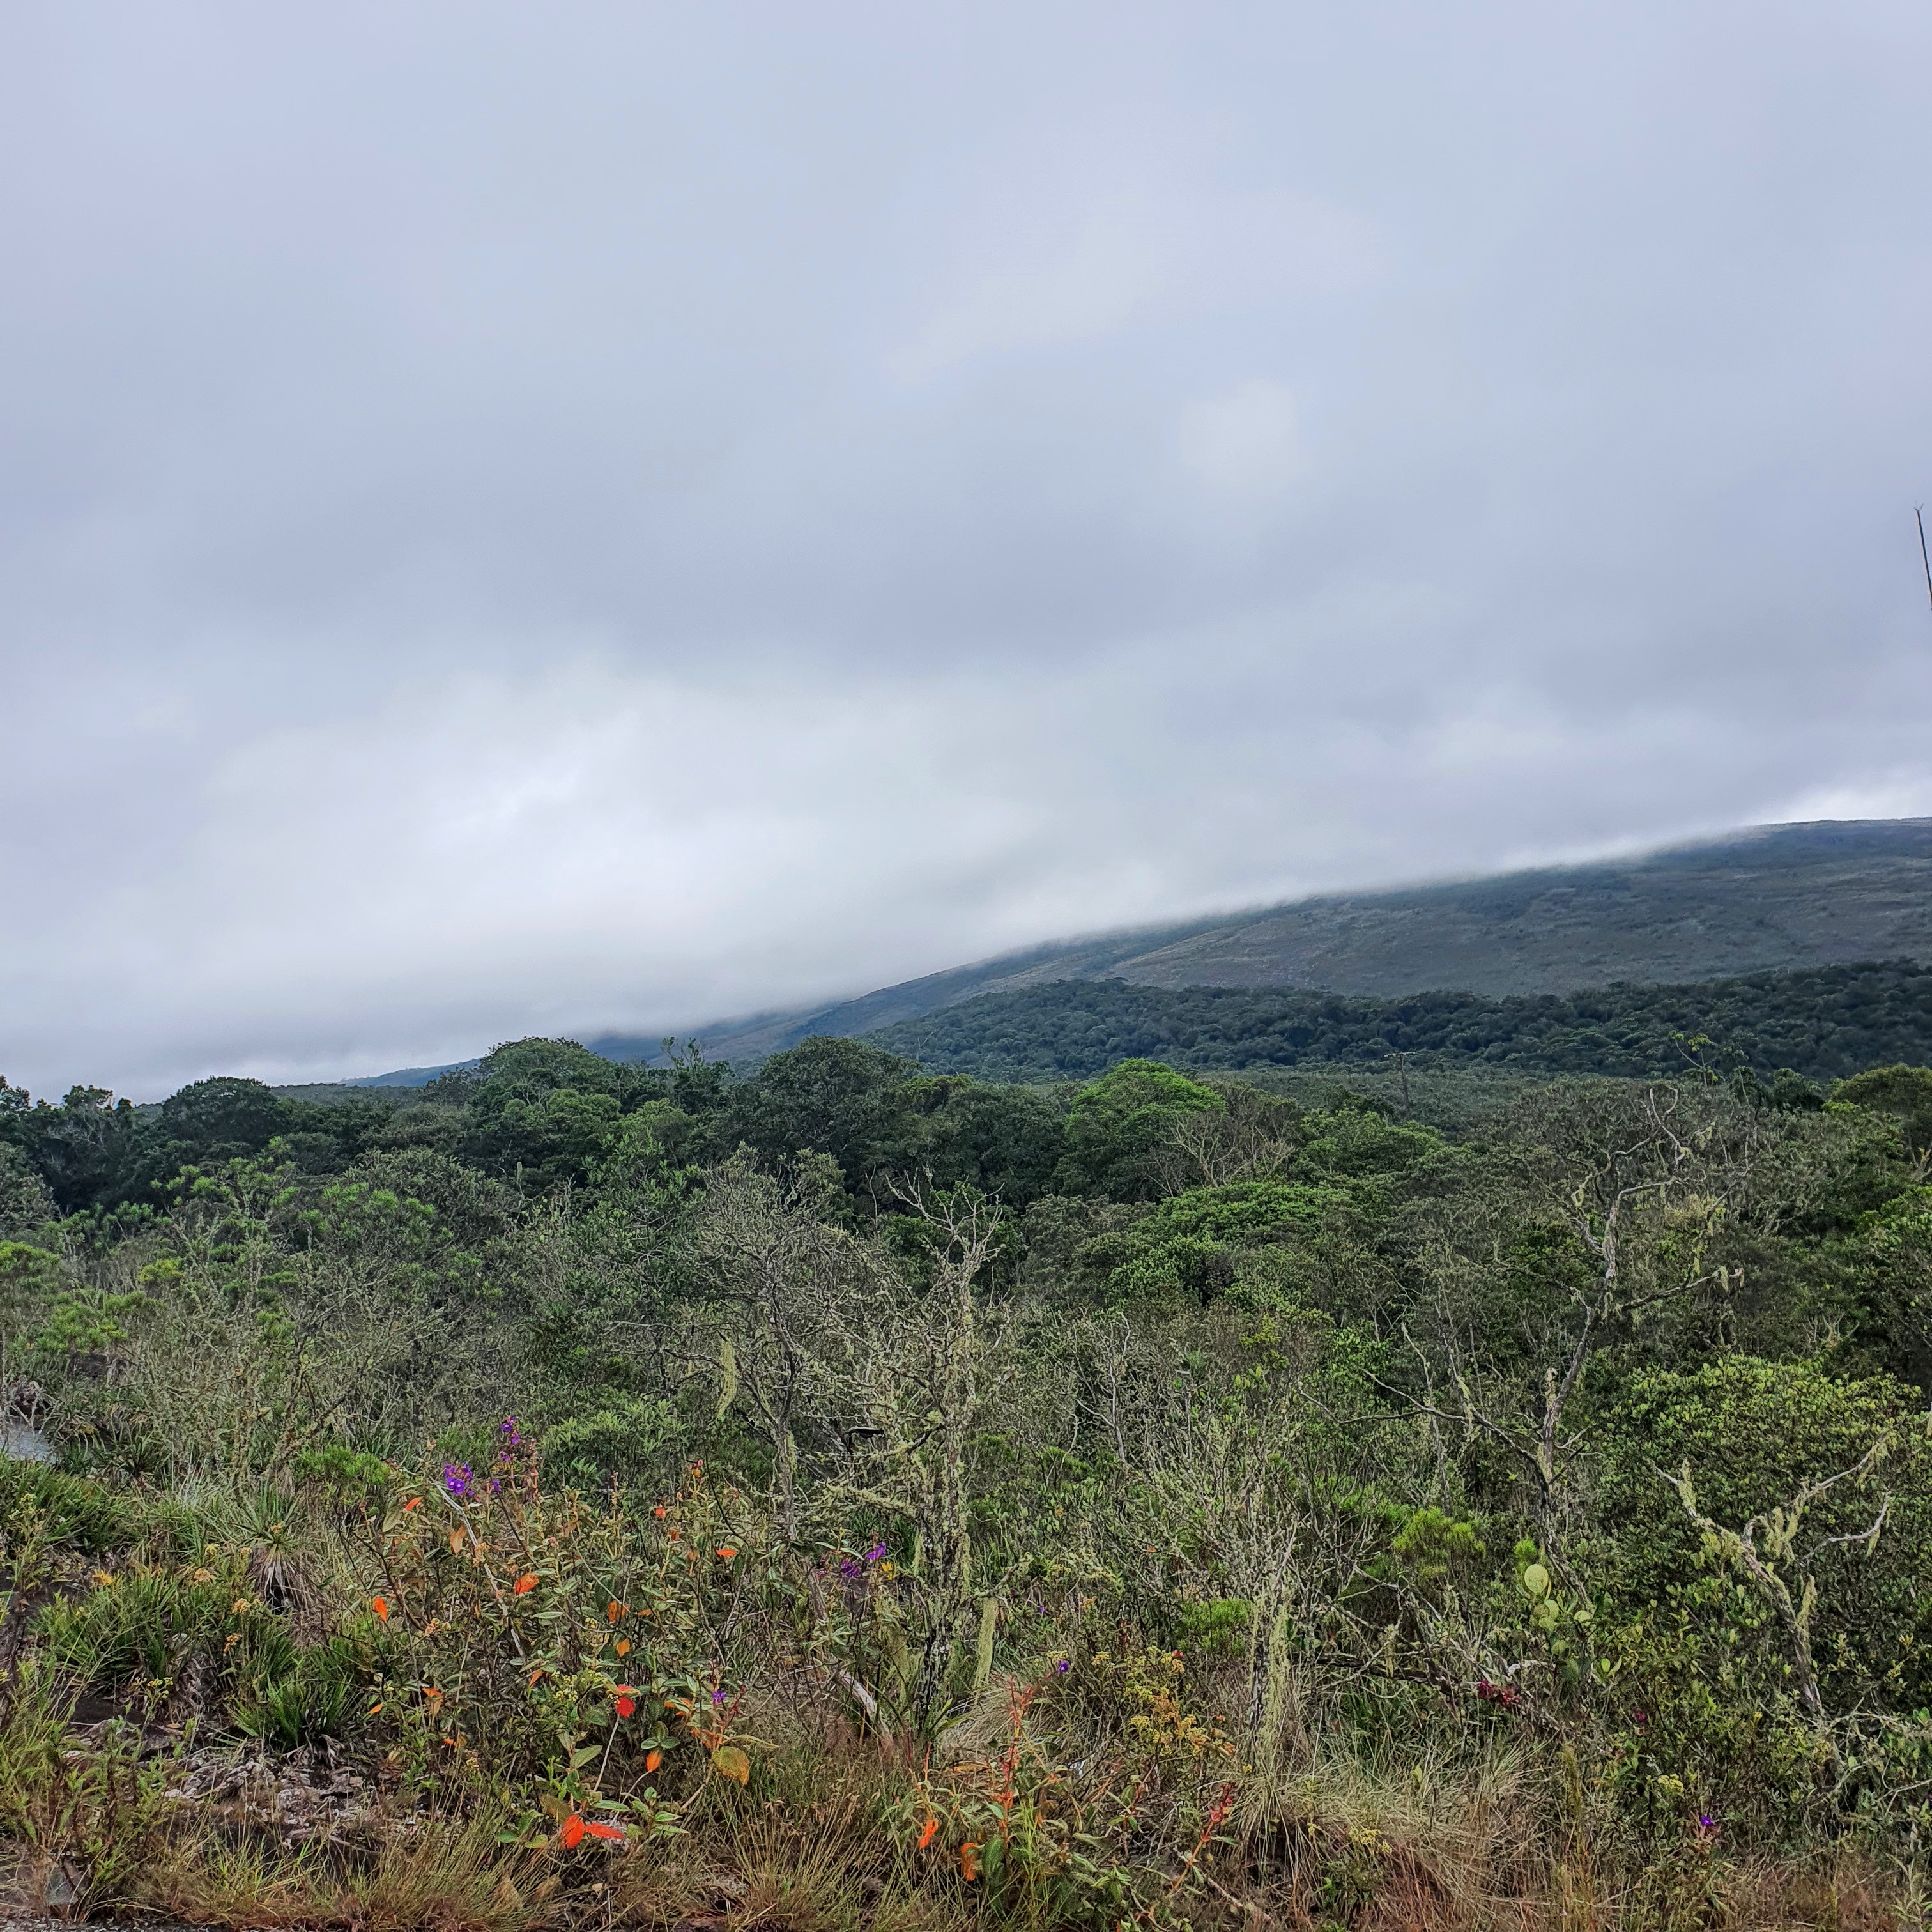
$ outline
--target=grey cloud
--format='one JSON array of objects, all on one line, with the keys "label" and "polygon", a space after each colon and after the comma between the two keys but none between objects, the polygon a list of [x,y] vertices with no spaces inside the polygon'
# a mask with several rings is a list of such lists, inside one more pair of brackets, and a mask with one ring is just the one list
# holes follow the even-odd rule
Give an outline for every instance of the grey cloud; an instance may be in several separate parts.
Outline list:
[{"label": "grey cloud", "polygon": [[41,1088],[86,1076],[147,1092],[214,1067],[333,1072],[452,1057],[528,1027],[638,1028],[848,990],[1080,927],[1644,842],[1772,816],[1931,808],[1932,634],[1909,521],[1932,443],[1932,214],[1916,82],[1932,52],[1922,7],[1639,8],[1592,20],[1532,8],[844,8],[435,6],[277,15],[230,5],[5,10],[4,647],[10,718],[0,803],[9,906],[0,1065]]}]

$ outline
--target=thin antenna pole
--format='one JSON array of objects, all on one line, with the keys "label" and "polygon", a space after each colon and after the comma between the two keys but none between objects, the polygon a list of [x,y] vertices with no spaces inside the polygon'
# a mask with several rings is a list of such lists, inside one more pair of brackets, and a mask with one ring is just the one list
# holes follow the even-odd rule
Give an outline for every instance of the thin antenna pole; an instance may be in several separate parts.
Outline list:
[{"label": "thin antenna pole", "polygon": [[1929,598],[1932,598],[1932,554],[1928,554],[1922,512],[1922,506],[1916,506],[1915,508],[1922,548],[1922,560],[1924,566]]}]

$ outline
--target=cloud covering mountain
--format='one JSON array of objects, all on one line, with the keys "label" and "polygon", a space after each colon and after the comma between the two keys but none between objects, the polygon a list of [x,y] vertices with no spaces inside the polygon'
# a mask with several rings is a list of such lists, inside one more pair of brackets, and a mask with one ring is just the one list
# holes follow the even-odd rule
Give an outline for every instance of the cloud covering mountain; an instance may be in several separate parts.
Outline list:
[{"label": "cloud covering mountain", "polygon": [[1750,821],[1932,812],[1932,632],[1910,518],[1932,447],[1932,189],[1921,152],[1932,20],[1922,6],[1630,8],[1596,18],[1533,8],[110,8],[6,9],[0,80],[4,152],[6,742],[0,806],[10,939],[0,956],[0,1066],[40,1090],[85,1077],[146,1096],[217,1067],[288,1078],[450,1059],[528,1030],[636,1031],[834,997],[1066,932],[1640,845]]}]

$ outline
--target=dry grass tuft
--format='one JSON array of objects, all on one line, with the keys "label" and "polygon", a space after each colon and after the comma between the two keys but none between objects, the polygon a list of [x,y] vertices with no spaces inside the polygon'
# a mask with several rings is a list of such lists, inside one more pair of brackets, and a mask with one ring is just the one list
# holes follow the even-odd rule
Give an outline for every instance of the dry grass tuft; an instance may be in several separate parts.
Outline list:
[{"label": "dry grass tuft", "polygon": [[977,1922],[970,1900],[928,1895],[916,1888],[882,1817],[882,1801],[892,1772],[869,1753],[837,1760],[798,1753],[772,1766],[776,1792],[763,1800],[719,1790],[700,1832],[627,1856],[614,1870],[610,1909],[614,1923],[645,1928],[701,1924],[734,1932],[958,1932]]},{"label": "dry grass tuft", "polygon": [[1504,1746],[1470,1761],[1452,1763],[1432,1752],[1400,1764],[1370,1760],[1342,1750],[1316,1748],[1304,1769],[1282,1772],[1247,1793],[1239,1818],[1241,1856],[1272,1902],[1308,1922],[1338,1922],[1366,1926],[1442,1928],[1442,1932],[1525,1924],[1524,1904],[1547,1886],[1550,1850],[1538,1827],[1548,1814],[1526,1759]]},{"label": "dry grass tuft", "polygon": [[548,1892],[531,1855],[506,1851],[496,1843],[496,1820],[484,1817],[468,1823],[432,1822],[386,1837],[374,1860],[361,1867],[314,1846],[284,1855],[259,1842],[236,1847],[211,1838],[177,1842],[160,1862],[144,1890],[143,1903],[198,1925],[279,1929],[344,1928],[344,1932],[520,1932],[542,1919]]}]

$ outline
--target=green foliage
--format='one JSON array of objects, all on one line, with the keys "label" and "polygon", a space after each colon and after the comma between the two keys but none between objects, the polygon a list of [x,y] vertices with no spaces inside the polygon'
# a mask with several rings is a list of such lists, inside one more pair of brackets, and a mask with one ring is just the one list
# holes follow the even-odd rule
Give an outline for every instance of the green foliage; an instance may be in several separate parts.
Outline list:
[{"label": "green foliage", "polygon": [[1151,1198],[1160,1191],[1159,1157],[1169,1148],[1175,1123],[1189,1114],[1220,1113],[1226,1105],[1220,1094],[1154,1060],[1126,1058],[1077,1094],[1068,1110],[1066,1127],[1067,1150],[1060,1168],[1069,1191],[1096,1192],[1125,1201]]},{"label": "green foliage", "polygon": [[956,1076],[913,1079],[904,1090],[920,1118],[913,1162],[942,1186],[969,1184],[1018,1210],[1051,1190],[1066,1150],[1066,1107],[1059,1095],[1036,1087],[988,1084]]},{"label": "green foliage", "polygon": [[24,1540],[42,1548],[67,1545],[90,1553],[99,1553],[125,1544],[136,1535],[142,1512],[106,1484],[37,1463],[0,1459],[0,1520],[10,1546]]},{"label": "green foliage", "polygon": [[544,1458],[561,1478],[592,1486],[614,1478],[632,1482],[652,1478],[662,1472],[666,1448],[679,1440],[680,1418],[675,1406],[661,1398],[636,1396],[620,1391],[611,1394],[600,1407],[580,1409],[556,1424],[544,1438]]},{"label": "green foliage", "polygon": [[[140,1852],[190,1832],[122,1732],[274,1770],[353,1765],[371,1793],[356,1858],[488,1828],[456,1910],[418,1903],[400,1922],[476,1922],[478,1910],[674,1918],[688,1899],[646,1894],[676,1857],[715,1874],[802,1791],[801,1844],[868,1844],[880,1892],[975,1919],[1178,1928],[1253,1908],[1261,1922],[1406,1922],[1483,1868],[1460,1923],[1546,1897],[1634,1924],[1688,1871],[1715,1898],[1745,1850],[1817,1872],[1868,1855],[1910,1868],[1932,1828],[1932,1442],[1915,1364],[1932,1305],[1932,1204],[1913,1125],[1918,1077],[1889,1068],[1819,1104],[1712,1059],[1667,1086],[1558,1082],[1440,1132],[1400,1118],[1400,1102],[1310,1088],[1301,1103],[1134,1058],[1070,1090],[928,1074],[862,1042],[814,1040],[740,1078],[695,1059],[621,1066],[569,1042],[519,1041],[406,1106],[348,1110],[339,1133],[253,1082],[203,1082],[128,1129],[134,1161],[36,1242],[0,1244],[0,1335],[13,1410],[58,1443],[62,1466],[0,1461],[0,1828],[140,1888]],[[107,1148],[121,1112],[89,1090],[71,1110],[5,1101],[7,1133]],[[222,1854],[268,1883],[272,1829],[238,1820]],[[798,1869],[742,1910],[816,1924]],[[189,1149],[135,1212],[101,1203]],[[248,1924],[303,1918],[259,1891],[231,1913]]]},{"label": "green foliage", "polygon": [[620,1070],[573,1042],[527,1040],[497,1048],[483,1061],[471,1084],[470,1120],[460,1144],[464,1158],[489,1172],[526,1177],[527,1183],[544,1192],[567,1181],[582,1182],[604,1155],[622,1112]]},{"label": "green foliage", "polygon": [[1419,1586],[1438,1586],[1463,1573],[1486,1552],[1475,1526],[1430,1504],[1415,1509],[1390,1541],[1391,1554],[1412,1573]]},{"label": "green foliage", "polygon": [[1897,1121],[1909,1156],[1922,1171],[1932,1158],[1932,1067],[1898,1064],[1872,1068],[1841,1082],[1832,1090],[1832,1099],[1837,1102],[1860,1106],[1892,1116]]},{"label": "green foliage", "polygon": [[138,1889],[166,1826],[165,1794],[170,1778],[178,1772],[178,1754],[148,1750],[140,1728],[122,1718],[99,1726],[86,1750],[73,1748],[74,1688],[52,1669],[44,1654],[30,1651],[12,1673],[0,1711],[0,1839],[24,1855],[25,1866],[72,1874],[70,1905],[80,1912],[97,1900],[115,1901]]},{"label": "green foliage", "polygon": [[0,1240],[0,1323],[17,1330],[34,1322],[58,1292],[63,1280],[61,1261],[56,1255],[24,1243]]},{"label": "green foliage", "polygon": [[1394,1122],[1372,1106],[1344,1104],[1336,1106],[1323,1117],[1317,1130],[1309,1135],[1299,1151],[1298,1168],[1312,1178],[1359,1179],[1396,1173],[1438,1153],[1444,1143],[1440,1136],[1428,1129]]},{"label": "green foliage", "polygon": [[392,1466],[381,1458],[340,1443],[303,1450],[295,1460],[294,1473],[299,1481],[320,1489],[342,1504],[364,1507],[382,1495],[394,1475]]},{"label": "green foliage", "polygon": [[25,1091],[0,1082],[0,1135],[24,1150],[63,1213],[82,1209],[114,1194],[118,1182],[137,1161],[141,1130],[130,1101],[117,1102],[108,1090],[78,1084],[68,1090],[58,1108],[44,1101],[34,1103]]},{"label": "green foliage", "polygon": [[756,1076],[736,1089],[724,1115],[721,1129],[726,1144],[745,1144],[769,1166],[777,1167],[807,1150],[830,1155],[837,1163],[848,1189],[856,1192],[912,1164],[914,1114],[905,1089],[915,1065],[860,1041],[818,1036],[765,1061]]},{"label": "green foliage", "polygon": [[105,1351],[127,1338],[126,1319],[148,1304],[149,1296],[139,1289],[115,1293],[94,1284],[81,1284],[55,1292],[39,1324],[28,1336],[29,1355],[44,1369],[73,1365],[76,1358]]},{"label": "green foliage", "polygon": [[0,1137],[0,1241],[35,1235],[56,1217],[58,1210],[50,1190],[23,1148]]},{"label": "green foliage", "polygon": [[1345,1213],[1352,1203],[1348,1193],[1337,1188],[1274,1181],[1246,1181],[1220,1187],[1193,1189],[1163,1201],[1129,1228],[1096,1237],[1079,1250],[1080,1263],[1100,1278],[1103,1298],[1112,1304],[1173,1304],[1185,1298],[1204,1303],[1229,1290],[1246,1261],[1250,1280],[1268,1280],[1267,1263],[1254,1265],[1253,1250],[1316,1231],[1330,1215]]},{"label": "green foliage", "polygon": [[[1812,1577],[1818,1594],[1813,1638],[1827,1694],[1840,1708],[1878,1694],[1914,1706],[1932,1701],[1932,1670],[1918,1652],[1932,1633],[1932,1438],[1921,1405],[1886,1377],[1842,1382],[1815,1364],[1730,1358],[1694,1369],[1636,1375],[1605,1415],[1603,1497],[1609,1520],[1619,1525],[1613,1558],[1602,1570],[1626,1602],[1664,1601],[1720,1559],[1660,1474],[1690,1471],[1699,1508],[1726,1529],[1793,1505],[1809,1484],[1844,1478],[1805,1507],[1785,1564]],[[1869,1474],[1850,1476],[1876,1444],[1886,1452]],[[1884,1526],[1870,1544],[1850,1540],[1863,1534],[1883,1510]],[[1750,1591],[1748,1579],[1730,1578],[1727,1587]]]},{"label": "green foliage", "polygon": [[222,1076],[206,1079],[181,1089],[163,1103],[160,1112],[163,1129],[169,1139],[191,1152],[190,1158],[202,1160],[232,1158],[262,1151],[277,1135],[289,1130],[299,1117],[295,1103],[281,1099],[262,1082],[254,1079]]},{"label": "green foliage", "polygon": [[[1881,1061],[1932,1056],[1932,965],[1900,961],[1808,968],[1676,986],[1624,983],[1570,994],[1490,998],[1466,992],[1422,992],[1394,999],[1219,986],[1160,987],[1114,980],[1064,980],[976,997],[868,1035],[884,1050],[916,1054],[927,1067],[995,1081],[1088,1079],[1128,1056],[1156,1058],[1198,1071],[1382,1063],[1399,1054],[1425,1064],[1463,1062],[1545,1074],[1580,1073],[1640,1078],[1680,1076],[1697,1057],[1693,1040],[1706,1038],[1705,1058],[1716,1069],[1794,1070],[1809,1081],[1842,1077]],[[1816,1106],[1819,1096],[1800,1083],[1783,1090],[1792,1104]]]}]

